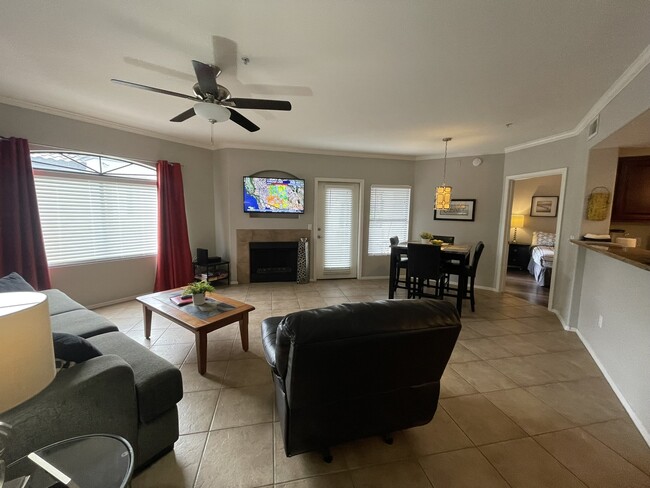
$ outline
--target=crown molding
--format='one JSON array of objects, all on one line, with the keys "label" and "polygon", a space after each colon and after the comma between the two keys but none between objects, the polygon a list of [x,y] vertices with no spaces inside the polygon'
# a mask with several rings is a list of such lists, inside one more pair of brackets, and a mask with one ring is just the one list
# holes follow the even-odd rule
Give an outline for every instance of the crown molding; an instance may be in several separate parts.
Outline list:
[{"label": "crown molding", "polygon": [[414,156],[371,153],[360,152],[311,149],[304,149],[293,147],[257,145],[249,145],[224,142],[212,145],[198,143],[156,132],[137,128],[128,125],[116,123],[74,112],[3,96],[0,96],[0,103],[49,114],[109,128],[180,144],[215,151],[223,149],[239,149],[263,151],[286,152],[306,154],[314,154],[349,157],[414,161]]},{"label": "crown molding", "polygon": [[350,157],[374,159],[399,160],[402,161],[413,161],[417,160],[417,156],[400,155],[346,151],[341,151],[322,149],[302,148],[283,146],[272,146],[222,143],[216,148],[217,150],[226,149],[253,150],[262,151],[283,152],[304,154],[317,155],[324,155],[342,157]]},{"label": "crown molding", "polygon": [[505,147],[505,153],[509,153],[573,137],[579,135],[598,114],[633,80],[650,64],[650,45],[648,45],[632,63],[608,89],[592,107],[576,126],[572,130],[527,142],[513,146]]},{"label": "crown molding", "polygon": [[215,146],[191,142],[156,132],[137,128],[127,125],[108,121],[94,117],[80,114],[61,109],[51,107],[8,97],[0,96],[0,103],[19,107],[79,121],[145,136],[166,141],[210,150],[214,150]]}]

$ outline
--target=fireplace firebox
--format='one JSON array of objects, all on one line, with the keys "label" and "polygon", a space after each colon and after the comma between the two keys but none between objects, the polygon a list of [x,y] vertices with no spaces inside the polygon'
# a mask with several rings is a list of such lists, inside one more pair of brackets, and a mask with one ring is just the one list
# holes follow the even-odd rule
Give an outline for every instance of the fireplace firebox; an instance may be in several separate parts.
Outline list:
[{"label": "fireplace firebox", "polygon": [[250,282],[285,282],[296,281],[297,277],[297,256],[298,242],[249,242],[250,262]]}]

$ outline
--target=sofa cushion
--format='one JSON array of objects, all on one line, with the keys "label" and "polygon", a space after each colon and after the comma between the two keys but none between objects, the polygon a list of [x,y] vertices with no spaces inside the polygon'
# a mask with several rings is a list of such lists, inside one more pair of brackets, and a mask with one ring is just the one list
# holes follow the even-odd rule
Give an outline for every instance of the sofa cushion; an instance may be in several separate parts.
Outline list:
[{"label": "sofa cushion", "polygon": [[73,334],[85,338],[91,337],[109,332],[118,331],[118,327],[102,316],[86,309],[81,309],[50,316],[52,331]]},{"label": "sofa cushion", "polygon": [[57,289],[50,289],[42,291],[48,298],[48,304],[50,315],[51,316],[75,310],[84,310],[85,307],[73,300],[64,293]]},{"label": "sofa cushion", "polygon": [[8,275],[0,278],[0,292],[32,292],[37,291],[17,273],[13,272]]},{"label": "sofa cushion", "polygon": [[54,332],[53,335],[54,350],[55,358],[69,362],[80,363],[85,361],[102,355],[103,354],[91,344],[83,338],[72,334]]},{"label": "sofa cushion", "polygon": [[149,422],[176,405],[182,399],[182,380],[180,372],[177,368],[145,347],[139,344],[121,332],[110,332],[92,337],[88,340],[103,354],[117,354],[133,368],[138,401],[139,417],[142,422]]}]

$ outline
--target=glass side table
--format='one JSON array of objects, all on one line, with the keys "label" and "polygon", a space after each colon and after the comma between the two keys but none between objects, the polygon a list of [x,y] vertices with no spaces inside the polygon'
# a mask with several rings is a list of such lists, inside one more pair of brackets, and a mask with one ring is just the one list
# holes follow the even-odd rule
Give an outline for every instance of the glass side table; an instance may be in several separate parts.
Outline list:
[{"label": "glass side table", "polygon": [[81,488],[125,488],[129,482],[134,468],[134,453],[129,443],[121,437],[107,434],[95,434],[76,437],[55,443],[34,452],[16,461],[7,467],[4,488],[56,488],[60,487]]}]

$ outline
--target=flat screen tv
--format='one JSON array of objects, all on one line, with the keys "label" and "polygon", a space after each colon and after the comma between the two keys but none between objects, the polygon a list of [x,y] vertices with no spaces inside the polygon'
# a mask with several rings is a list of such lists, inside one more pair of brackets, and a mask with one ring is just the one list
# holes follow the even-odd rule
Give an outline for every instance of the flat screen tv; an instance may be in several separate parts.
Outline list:
[{"label": "flat screen tv", "polygon": [[269,213],[304,214],[304,194],[305,182],[303,179],[287,178],[276,178],[247,176],[243,180],[243,202],[244,212],[249,213]]}]

